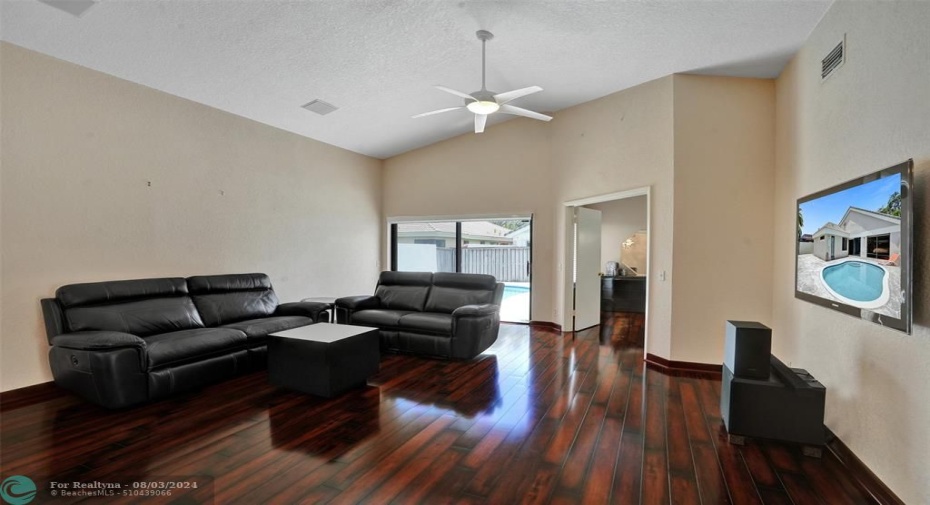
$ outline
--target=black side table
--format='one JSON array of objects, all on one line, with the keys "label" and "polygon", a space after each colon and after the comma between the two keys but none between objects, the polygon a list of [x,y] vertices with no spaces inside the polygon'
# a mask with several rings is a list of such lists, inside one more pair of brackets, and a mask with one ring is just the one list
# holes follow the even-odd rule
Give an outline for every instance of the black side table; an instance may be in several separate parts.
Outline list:
[{"label": "black side table", "polygon": [[335,317],[334,306],[336,297],[309,297],[311,298],[306,298],[300,301],[322,303],[328,305],[327,311],[328,317],[328,321],[325,322],[335,323]]}]

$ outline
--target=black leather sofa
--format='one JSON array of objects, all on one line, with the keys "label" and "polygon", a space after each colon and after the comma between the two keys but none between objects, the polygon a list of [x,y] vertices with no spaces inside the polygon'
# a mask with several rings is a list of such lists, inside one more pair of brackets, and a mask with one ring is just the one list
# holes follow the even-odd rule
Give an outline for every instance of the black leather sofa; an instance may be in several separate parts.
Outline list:
[{"label": "black leather sofa", "polygon": [[500,324],[499,313],[504,287],[493,276],[476,274],[409,272],[382,272],[373,295],[338,298],[335,303],[338,322],[379,328],[382,351],[407,353],[457,359],[470,359],[480,354],[496,341]]},{"label": "black leather sofa", "polygon": [[276,331],[312,324],[320,320],[328,305],[312,302],[280,303],[266,274],[236,274],[182,278],[153,278],[67,285],[57,289],[55,298],[41,300],[50,349],[49,360],[56,384],[106,408],[119,408],[161,398],[264,367],[267,335]]}]

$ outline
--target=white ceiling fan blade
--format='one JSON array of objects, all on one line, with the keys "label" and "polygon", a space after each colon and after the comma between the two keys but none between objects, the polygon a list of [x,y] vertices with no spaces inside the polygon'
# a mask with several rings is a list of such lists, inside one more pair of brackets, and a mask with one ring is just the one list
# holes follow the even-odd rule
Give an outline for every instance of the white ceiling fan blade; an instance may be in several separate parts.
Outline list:
[{"label": "white ceiling fan blade", "polygon": [[413,118],[418,118],[433,115],[464,108],[464,106],[460,106],[456,107],[452,107],[432,111],[411,116]]},{"label": "white ceiling fan blade", "polygon": [[484,131],[487,118],[487,115],[483,114],[475,114],[475,133],[483,133]]},{"label": "white ceiling fan blade", "polygon": [[500,106],[500,112],[508,114],[521,116],[549,122],[553,117],[539,113],[510,105],[505,105]]},{"label": "white ceiling fan blade", "polygon": [[503,105],[515,99],[531,94],[542,91],[542,88],[538,86],[532,86],[524,88],[496,94],[494,97],[498,104]]},{"label": "white ceiling fan blade", "polygon": [[474,97],[466,93],[449,88],[444,86],[436,85],[435,88],[442,91],[470,100],[475,100]]}]

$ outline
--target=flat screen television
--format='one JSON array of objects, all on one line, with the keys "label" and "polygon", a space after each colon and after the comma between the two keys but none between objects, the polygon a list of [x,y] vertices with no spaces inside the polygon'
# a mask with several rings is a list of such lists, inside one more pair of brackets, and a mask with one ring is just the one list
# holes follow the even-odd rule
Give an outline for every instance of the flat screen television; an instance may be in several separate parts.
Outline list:
[{"label": "flat screen television", "polygon": [[797,202],[797,219],[795,297],[907,333],[911,332],[913,298],[912,283],[913,240],[911,192],[913,161],[909,160],[899,164],[801,198]]}]

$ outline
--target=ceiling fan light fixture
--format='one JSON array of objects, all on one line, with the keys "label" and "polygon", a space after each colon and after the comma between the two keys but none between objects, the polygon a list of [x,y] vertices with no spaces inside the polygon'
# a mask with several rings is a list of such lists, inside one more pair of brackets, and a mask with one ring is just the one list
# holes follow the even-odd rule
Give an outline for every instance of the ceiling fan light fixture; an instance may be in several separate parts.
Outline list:
[{"label": "ceiling fan light fixture", "polygon": [[476,100],[467,104],[467,109],[472,112],[476,114],[485,114],[483,115],[491,114],[498,111],[500,107],[497,103],[493,101]]}]

